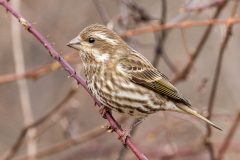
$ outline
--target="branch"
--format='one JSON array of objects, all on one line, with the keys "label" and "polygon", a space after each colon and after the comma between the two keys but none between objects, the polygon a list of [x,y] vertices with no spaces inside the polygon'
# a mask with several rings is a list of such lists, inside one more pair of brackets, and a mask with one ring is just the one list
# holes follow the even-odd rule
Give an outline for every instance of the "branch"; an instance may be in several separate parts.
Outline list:
[{"label": "branch", "polygon": [[[39,32],[33,27],[31,23],[30,23],[24,18],[14,9],[11,6],[6,0],[0,0],[0,5],[1,5],[15,17],[19,20],[20,24],[38,40],[49,52],[50,56],[61,64],[65,71],[67,71],[69,75],[75,79],[79,84],[83,86],[83,87],[91,96],[94,100],[97,106],[100,107],[103,105],[91,94],[90,90],[88,90],[86,82],[79,74],[77,74],[75,70],[68,64],[66,60],[61,57],[60,55],[55,49],[40,32]],[[128,146],[132,151],[138,159],[144,160],[148,159],[146,157],[138,148],[132,141],[130,137],[126,137],[126,146]],[[117,133],[121,137],[124,133],[121,127],[120,126],[108,111],[105,116],[106,118],[109,122],[113,131]]]},{"label": "branch", "polygon": [[[39,158],[37,159],[43,158],[47,156],[52,155],[70,148],[83,143],[85,142],[89,142],[89,141],[102,135],[105,133],[106,133],[106,128],[107,124],[103,125],[100,125],[103,127],[99,127],[99,126],[91,130],[81,134],[78,136],[74,138],[70,138],[64,141],[46,148],[39,151],[35,154],[27,156],[20,156],[15,158],[15,160],[28,160],[34,157]],[[123,122],[127,119],[122,118],[118,121],[121,122]]]},{"label": "branch", "polygon": [[[214,76],[213,82],[211,90],[210,95],[208,106],[208,113],[207,118],[211,121],[214,104],[215,99],[218,86],[220,74],[221,73],[223,57],[228,43],[232,34],[232,29],[233,25],[231,24],[230,23],[227,27],[226,33],[225,33],[223,41],[221,44],[220,48],[219,55],[217,62],[216,70]],[[212,135],[212,129],[209,124],[208,126],[207,124],[207,133],[205,137],[206,147],[208,148],[210,155],[211,159],[214,159],[214,150],[211,142],[210,139]],[[237,1],[235,1],[231,15],[231,17],[234,17],[237,11]]]},{"label": "branch", "polygon": [[216,160],[222,160],[224,156],[224,155],[228,148],[234,135],[235,134],[237,129],[240,122],[240,112],[239,112],[229,131],[218,152],[218,156],[217,156]]},{"label": "branch", "polygon": [[38,120],[37,120],[31,124],[28,124],[30,125],[24,127],[19,135],[18,139],[15,142],[13,146],[7,154],[5,158],[3,159],[11,159],[17,152],[21,146],[23,142],[25,137],[29,130],[37,127],[48,120],[50,118],[60,109],[64,106],[62,105],[65,104],[76,92],[76,90],[75,89],[71,89],[69,93],[64,97],[60,103],[49,112],[41,118]]},{"label": "branch", "polygon": [[[165,42],[167,37],[167,33],[166,30],[163,30],[163,31],[159,33],[155,33],[156,44],[155,49],[155,54],[153,59],[153,63],[152,63],[154,67],[157,67],[158,65],[159,59],[162,55],[163,59],[169,68],[174,72],[176,72],[177,71],[175,66],[171,61],[167,54],[164,51],[164,42]],[[167,2],[166,0],[162,0],[161,2],[162,6],[161,11],[161,17],[159,23],[160,25],[164,25],[166,23],[167,13]]]},{"label": "branch", "polygon": [[[35,80],[40,78],[50,73],[51,72],[58,70],[61,66],[58,62],[55,61],[51,63],[40,67],[36,69],[28,71],[24,73],[18,74],[12,73],[10,74],[0,75],[0,84],[9,83],[17,80],[24,79],[30,79]],[[75,63],[78,62],[78,58],[76,57],[80,57],[76,54],[74,52],[73,54],[65,55],[64,58],[67,62],[71,63]]]},{"label": "branch", "polygon": [[184,13],[185,12],[200,11],[207,9],[209,9],[217,6],[217,7],[221,5],[223,5],[226,0],[215,0],[211,1],[207,3],[195,6],[190,6],[183,8]]},{"label": "branch", "polygon": [[[153,23],[149,25],[142,27],[130,30],[127,31],[122,34],[121,35],[122,38],[127,38],[133,36],[134,36],[145,33],[158,32],[163,30],[180,29],[186,28],[199,27],[217,25],[228,25],[239,24],[240,22],[240,18],[230,18],[226,19],[214,19],[199,21],[192,21],[190,20],[174,24],[171,23],[169,24],[162,25],[157,23]],[[221,8],[226,5],[221,5],[220,8]]]},{"label": "branch", "polygon": [[[23,49],[22,43],[21,32],[20,28],[19,28],[17,23],[14,18],[15,17],[11,17],[11,26],[13,55],[14,59],[16,74],[21,74],[25,73],[25,65]],[[20,105],[22,112],[23,122],[24,126],[26,126],[34,121],[33,112],[32,105],[31,107],[30,95],[28,86],[27,81],[26,79],[22,79],[17,81],[18,89],[19,89]],[[36,153],[37,149],[37,141],[33,138],[36,134],[37,130],[35,128],[31,129],[30,129],[26,136],[27,136],[27,153],[28,155]],[[18,10],[20,9],[21,1],[19,0],[12,0],[13,5],[15,5]],[[34,156],[33,159],[35,160]]]},{"label": "branch", "polygon": [[92,0],[101,18],[105,25],[106,24],[107,24],[109,20],[110,19],[108,14],[103,4],[98,0]]},{"label": "branch", "polygon": [[[193,65],[200,54],[212,30],[214,23],[209,23],[209,26],[207,27],[194,52],[193,52],[189,61],[181,71],[177,74],[176,75],[172,80],[173,83],[175,83],[186,79]],[[208,20],[208,22],[215,22],[219,20],[215,19],[219,16],[226,4],[225,2],[225,4],[220,6],[215,12],[212,19]],[[232,18],[230,18],[226,21],[229,23],[229,20]]]}]

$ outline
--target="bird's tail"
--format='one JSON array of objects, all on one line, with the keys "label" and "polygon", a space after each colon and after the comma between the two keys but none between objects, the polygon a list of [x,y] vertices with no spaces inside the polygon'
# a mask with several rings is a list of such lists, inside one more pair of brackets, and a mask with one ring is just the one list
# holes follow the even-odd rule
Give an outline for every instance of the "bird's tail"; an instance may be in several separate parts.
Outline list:
[{"label": "bird's tail", "polygon": [[204,121],[212,126],[217,129],[222,131],[222,129],[217,126],[212,122],[203,116],[198,113],[194,110],[187,106],[183,104],[178,104],[177,107],[186,113],[190,114]]}]

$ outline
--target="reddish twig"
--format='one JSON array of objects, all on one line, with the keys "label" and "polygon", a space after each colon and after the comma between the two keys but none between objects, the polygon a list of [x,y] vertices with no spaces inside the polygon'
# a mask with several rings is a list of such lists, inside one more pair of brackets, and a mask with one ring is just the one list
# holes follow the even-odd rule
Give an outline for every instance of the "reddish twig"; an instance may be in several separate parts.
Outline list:
[{"label": "reddish twig", "polygon": [[[55,61],[51,63],[40,67],[36,69],[32,70],[22,74],[10,74],[0,75],[0,84],[12,82],[23,78],[35,80],[44,76],[51,72],[58,70],[61,66],[58,62]],[[80,57],[76,54],[72,54],[64,56],[64,59],[68,61],[70,63],[74,63],[78,61],[79,60],[75,58],[77,57],[75,56]]]},{"label": "reddish twig", "polygon": [[[204,26],[221,25],[239,24],[240,22],[240,18],[229,18],[227,19],[214,19],[199,21],[192,21],[190,20],[174,24],[171,24],[173,23],[163,25],[155,23],[142,27],[136,29],[130,30],[127,31],[120,35],[124,38],[134,36],[145,33],[158,32],[163,30],[178,29],[188,28]],[[226,5],[221,5],[220,8],[221,8]]]},{"label": "reddish twig", "polygon": [[[14,9],[11,6],[6,0],[0,0],[0,5],[1,5],[15,17],[19,20],[20,24],[38,40],[49,52],[50,56],[56,60],[61,64],[65,71],[67,71],[70,76],[74,78],[77,82],[77,83],[81,84],[86,91],[90,94],[96,103],[98,107],[102,106],[102,104],[91,94],[90,90],[88,90],[86,82],[81,76],[77,74],[75,70],[70,66],[64,58],[60,56],[60,55],[55,49],[47,40],[46,38],[42,36],[42,34],[35,29],[30,22],[29,22]],[[137,158],[143,160],[147,159],[146,157],[138,148],[132,141],[130,137],[126,137],[126,145],[130,148]],[[113,131],[117,133],[120,136],[124,134],[123,130],[109,112],[107,112],[105,116],[106,118],[109,122]]]}]

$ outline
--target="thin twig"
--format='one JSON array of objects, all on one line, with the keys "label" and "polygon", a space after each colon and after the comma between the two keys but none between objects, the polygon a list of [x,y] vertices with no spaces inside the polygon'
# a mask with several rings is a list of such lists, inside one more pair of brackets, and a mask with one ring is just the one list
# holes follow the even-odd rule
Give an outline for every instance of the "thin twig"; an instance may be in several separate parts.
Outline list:
[{"label": "thin twig", "polygon": [[[207,41],[208,37],[209,37],[213,27],[214,23],[209,23],[209,25],[206,29],[196,48],[191,57],[189,61],[181,71],[177,74],[176,75],[172,80],[173,83],[175,83],[186,79],[192,67],[202,50]],[[215,13],[214,14],[212,18],[213,19],[208,20],[208,22],[214,22],[216,19],[220,14],[227,2],[223,5],[219,6]]]},{"label": "thin twig", "polygon": [[[26,19],[13,9],[9,3],[5,0],[0,0],[0,5],[1,5],[15,17],[19,20],[20,24],[38,40],[49,52],[50,56],[59,62],[68,74],[75,79],[78,83],[82,85],[85,90],[89,93],[94,100],[96,104],[96,106],[101,107],[102,105],[91,93],[89,89],[87,88],[86,81],[68,64],[66,60],[64,60],[51,44],[48,42],[46,38],[42,36],[40,32],[39,32],[33,27],[31,23],[26,20]],[[147,158],[146,157],[138,148],[132,141],[130,137],[126,137],[125,144],[130,148],[137,158],[141,160],[146,160]],[[117,133],[121,137],[124,133],[121,127],[109,112],[106,112],[105,116],[104,116],[109,122],[113,131]]]},{"label": "thin twig", "polygon": [[[55,154],[62,151],[69,149],[71,149],[70,148],[83,143],[85,142],[89,142],[89,141],[94,139],[106,133],[106,129],[107,124],[103,125],[100,125],[103,127],[99,127],[99,126],[78,136],[74,138],[71,138],[62,142],[59,143],[46,148],[41,150],[34,155],[26,156],[24,156],[16,157],[15,160],[26,160],[30,159],[35,156],[37,158],[43,158],[50,155]],[[119,120],[119,122],[123,122],[127,119],[123,117]]]},{"label": "thin twig", "polygon": [[[127,31],[120,35],[124,38],[134,36],[145,33],[158,32],[164,30],[179,29],[196,27],[205,26],[220,25],[239,24],[240,22],[240,18],[229,18],[227,19],[214,19],[199,21],[194,21],[190,20],[174,24],[175,23],[173,23],[162,25],[155,23],[150,24],[143,27],[138,28],[130,30]],[[221,8],[226,5],[221,5],[220,8]]]},{"label": "thin twig", "polygon": [[[8,83],[13,82],[17,80],[24,79],[30,79],[35,80],[40,78],[46,75],[59,69],[62,66],[56,61],[55,61],[51,63],[37,68],[38,69],[31,70],[21,74],[12,73],[10,74],[0,75],[0,84]],[[67,61],[72,64],[73,63],[79,62],[78,55],[74,53],[73,54],[65,55],[64,58]]]},{"label": "thin twig", "polygon": [[[11,29],[12,37],[13,51],[15,66],[16,73],[17,75],[25,73],[25,66],[23,49],[21,37],[21,31],[15,18],[11,16]],[[26,79],[22,79],[17,81],[17,84],[19,89],[20,103],[23,115],[24,125],[25,126],[29,125],[30,124],[34,121],[33,112],[32,108],[31,107],[30,96],[27,81]],[[34,137],[36,134],[37,130],[34,128],[28,131],[26,137],[27,135],[27,153],[28,155],[35,154],[37,151],[37,141],[35,141]],[[21,1],[19,0],[12,0],[12,4],[18,9],[16,10],[20,10]],[[35,159],[33,156],[33,160]]]},{"label": "thin twig", "polygon": [[138,15],[133,17],[136,22],[145,22],[145,23],[150,21],[150,20],[154,19],[151,15],[146,12],[146,10],[145,10],[137,3],[133,1],[125,0],[118,0],[120,1],[130,9],[133,13],[138,13],[136,14]]},{"label": "thin twig", "polygon": [[105,24],[107,24],[108,23],[110,19],[108,14],[102,3],[98,0],[92,0],[95,5],[96,8],[98,12],[104,23]]},{"label": "thin twig", "polygon": [[223,5],[223,3],[227,0],[214,0],[212,1],[211,1],[207,3],[195,6],[190,6],[183,8],[184,13],[185,12],[200,11],[207,9],[214,8],[212,7],[217,7],[221,5]]},{"label": "thin twig", "polygon": [[[167,35],[166,29],[162,31],[154,34],[155,36],[156,41],[155,54],[153,59],[153,63],[152,63],[154,67],[157,67],[159,60],[160,57],[162,56],[164,60],[169,67],[173,72],[177,71],[175,70],[176,68],[172,63],[164,51],[164,47],[163,45],[166,39]],[[166,0],[162,0],[161,11],[161,17],[159,23],[160,25],[164,25],[166,23],[167,11],[167,4]],[[166,55],[163,55],[164,54]]]},{"label": "thin twig", "polygon": [[[210,120],[212,118],[212,114],[215,100],[218,86],[219,80],[220,75],[222,67],[223,57],[227,46],[231,36],[233,24],[229,24],[227,27],[226,33],[225,33],[223,41],[220,46],[219,56],[217,62],[217,64],[215,72],[212,86],[209,99],[208,106],[208,113],[207,118]],[[209,124],[208,126],[207,124],[207,131],[205,139],[206,145],[209,151],[210,157],[213,160],[214,158],[214,150],[211,142],[210,139],[212,135],[212,129]],[[235,1],[231,15],[232,19],[235,16],[237,9],[238,4],[237,1]]]},{"label": "thin twig", "polygon": [[71,89],[69,93],[62,99],[60,103],[49,112],[38,120],[37,119],[34,123],[27,125],[29,126],[24,127],[19,135],[19,136],[15,142],[13,146],[9,151],[4,159],[6,159],[4,160],[10,159],[15,156],[15,155],[21,146],[23,142],[25,137],[29,130],[37,127],[46,121],[54,115],[59,109],[63,107],[66,102],[69,101],[72,96],[76,93],[76,89]]},{"label": "thin twig", "polygon": [[218,154],[216,160],[222,160],[224,156],[224,155],[229,147],[232,139],[234,136],[239,125],[240,121],[240,112],[239,112],[235,120],[230,128],[230,129],[220,148],[218,152]]}]

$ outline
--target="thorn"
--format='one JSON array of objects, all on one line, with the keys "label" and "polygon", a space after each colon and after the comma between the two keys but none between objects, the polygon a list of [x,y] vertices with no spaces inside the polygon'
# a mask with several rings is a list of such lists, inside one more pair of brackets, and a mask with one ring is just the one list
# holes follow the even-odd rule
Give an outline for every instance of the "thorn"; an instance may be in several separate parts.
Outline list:
[{"label": "thorn", "polygon": [[108,133],[111,133],[115,130],[109,125],[102,125],[101,128],[106,129]]},{"label": "thorn", "polygon": [[21,17],[22,18],[19,18],[20,25],[21,23],[25,29],[28,30],[29,30],[31,26],[30,25],[26,20],[27,19],[25,19]]},{"label": "thorn", "polygon": [[76,76],[76,71],[75,71],[69,75],[68,74],[68,78],[70,78],[74,76],[75,74]]}]

